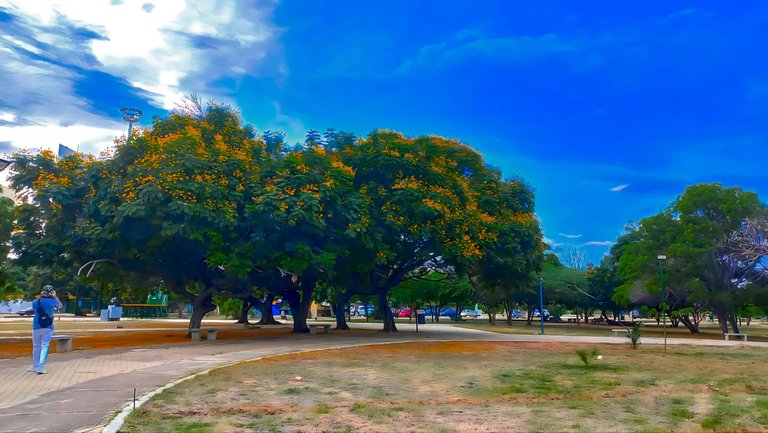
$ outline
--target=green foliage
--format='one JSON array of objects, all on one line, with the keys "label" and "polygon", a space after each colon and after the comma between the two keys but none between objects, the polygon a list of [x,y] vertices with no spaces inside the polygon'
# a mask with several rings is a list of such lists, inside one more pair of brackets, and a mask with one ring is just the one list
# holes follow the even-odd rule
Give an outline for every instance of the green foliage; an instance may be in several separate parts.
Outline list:
[{"label": "green foliage", "polygon": [[591,360],[594,359],[600,355],[599,349],[595,348],[589,349],[577,349],[575,352],[579,358],[584,364],[586,366],[588,366]]},{"label": "green foliage", "polygon": [[219,311],[221,315],[235,319],[239,318],[240,312],[243,305],[243,301],[239,299],[229,298],[224,299],[215,301],[219,307]]},{"label": "green foliage", "polygon": [[630,328],[627,335],[630,340],[631,345],[633,349],[636,349],[640,339],[641,335],[641,329],[643,326],[643,322],[637,322]]},{"label": "green foliage", "polygon": [[[232,107],[211,104],[171,113],[166,119],[156,118],[151,127],[118,142],[107,158],[97,159],[80,154],[59,160],[51,152],[16,156],[12,181],[15,189],[30,193],[28,202],[15,209],[18,231],[10,238],[18,266],[30,272],[28,288],[45,282],[74,292],[85,287],[82,281],[74,283],[76,271],[83,266],[94,291],[105,297],[135,298],[162,279],[171,291],[195,303],[197,311],[213,311],[212,294],[242,298],[252,292],[263,291],[304,302],[313,296],[313,288],[320,283],[327,298],[348,299],[351,293],[378,296],[379,304],[398,283],[437,271],[475,278],[471,287],[467,278],[455,277],[421,294],[422,287],[403,297],[406,301],[441,302],[459,305],[483,296],[488,304],[509,298],[509,292],[529,284],[539,267],[543,247],[538,219],[534,215],[533,189],[520,179],[504,180],[498,170],[488,167],[479,153],[460,142],[433,136],[410,138],[391,131],[378,131],[361,140],[343,131],[308,132],[305,144],[288,148],[281,133],[267,131],[259,138]],[[0,202],[0,242],[11,218],[2,218],[6,209]],[[227,314],[232,313],[229,301],[216,300]]]},{"label": "green foliage", "polygon": [[319,404],[314,407],[313,412],[316,414],[327,414],[331,412],[331,408],[326,404]]},{"label": "green foliage", "polygon": [[[620,283],[613,298],[624,304],[668,305],[673,311],[700,305],[714,309],[725,315],[744,304],[746,300],[741,294],[751,281],[751,275],[754,270],[729,260],[723,249],[723,243],[732,232],[738,229],[745,219],[764,213],[766,209],[754,193],[743,191],[740,187],[726,188],[718,184],[702,184],[688,187],[685,191],[665,212],[645,218],[621,237],[617,250],[612,250]],[[663,264],[664,283],[668,299],[661,300],[661,271],[657,255],[662,253],[667,254],[667,259]]]},{"label": "green foliage", "polygon": [[[590,292],[590,286],[587,272],[564,266],[557,261],[550,260],[548,255],[548,259],[544,261],[543,268],[541,274],[543,281],[547,303],[559,303],[572,308],[593,305],[595,301]],[[554,314],[552,310],[549,314]]]}]

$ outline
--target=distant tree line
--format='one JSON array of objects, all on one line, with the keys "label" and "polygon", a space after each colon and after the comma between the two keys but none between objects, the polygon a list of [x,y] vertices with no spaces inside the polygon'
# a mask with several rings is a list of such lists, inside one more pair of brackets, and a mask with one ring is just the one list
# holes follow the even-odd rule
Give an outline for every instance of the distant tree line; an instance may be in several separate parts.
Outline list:
[{"label": "distant tree line", "polygon": [[407,137],[397,132],[380,130],[363,137],[332,129],[308,132],[304,143],[289,145],[280,131],[258,131],[244,123],[235,109],[192,99],[142,131],[116,141],[114,147],[99,158],[79,153],[58,160],[50,151],[16,154],[10,178],[21,204],[0,197],[0,245],[5,259],[0,267],[0,288],[5,295],[32,294],[48,282],[73,295],[140,300],[149,288],[162,285],[176,301],[194,306],[189,327],[198,327],[205,315],[220,305],[246,322],[251,308],[261,309],[263,323],[272,322],[271,303],[277,296],[290,304],[296,332],[309,332],[306,321],[312,300],[331,302],[339,330],[347,328],[350,301],[372,302],[386,332],[397,330],[390,305],[428,307],[437,320],[443,308],[462,309],[480,303],[494,325],[498,313],[511,321],[513,309],[525,308],[529,324],[538,305],[540,281],[553,319],[570,310],[582,321],[597,313],[606,320],[617,320],[618,311],[638,308],[651,315],[668,314],[674,327],[682,324],[695,333],[706,312],[716,316],[723,332],[739,330],[739,318],[757,315],[768,305],[768,212],[755,193],[716,184],[692,185],[664,211],[629,226],[597,267],[587,263],[584,253],[567,245],[547,251],[535,212],[533,189],[521,178],[504,179],[498,169],[489,166],[478,152],[458,141],[435,136]]}]

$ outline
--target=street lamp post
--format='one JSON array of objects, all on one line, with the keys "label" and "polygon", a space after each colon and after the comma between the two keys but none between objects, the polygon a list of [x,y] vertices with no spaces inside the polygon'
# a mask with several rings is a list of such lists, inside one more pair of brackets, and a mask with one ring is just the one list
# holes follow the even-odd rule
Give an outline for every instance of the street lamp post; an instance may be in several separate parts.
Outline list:
[{"label": "street lamp post", "polygon": [[540,297],[540,308],[539,308],[541,327],[541,335],[544,335],[544,319],[543,298],[543,278],[540,277],[539,293]]},{"label": "street lamp post", "polygon": [[121,113],[124,115],[123,120],[127,121],[129,126],[128,127],[128,134],[127,138],[130,138],[132,134],[132,127],[133,123],[138,122],[140,117],[143,113],[142,111],[134,108],[125,107],[120,109]]},{"label": "street lamp post", "polygon": [[660,280],[661,304],[661,311],[663,323],[664,331],[664,351],[666,354],[667,348],[667,339],[666,316],[666,290],[664,285],[663,264],[667,258],[666,254],[660,254],[656,257],[659,261]]}]

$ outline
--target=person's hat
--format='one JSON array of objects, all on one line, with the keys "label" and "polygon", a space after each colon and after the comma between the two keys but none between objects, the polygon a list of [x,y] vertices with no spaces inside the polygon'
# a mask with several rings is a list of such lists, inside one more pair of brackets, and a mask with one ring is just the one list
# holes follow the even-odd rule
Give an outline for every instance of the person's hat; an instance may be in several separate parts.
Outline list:
[{"label": "person's hat", "polygon": [[44,286],[41,292],[41,296],[46,297],[52,297],[55,295],[55,291],[52,285],[47,285],[45,286]]}]

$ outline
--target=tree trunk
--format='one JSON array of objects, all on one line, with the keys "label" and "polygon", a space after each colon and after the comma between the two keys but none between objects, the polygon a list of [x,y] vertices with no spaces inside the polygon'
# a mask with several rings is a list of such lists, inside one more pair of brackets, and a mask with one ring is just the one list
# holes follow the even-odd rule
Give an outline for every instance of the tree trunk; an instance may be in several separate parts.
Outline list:
[{"label": "tree trunk", "polygon": [[250,310],[255,306],[250,297],[248,299],[244,299],[239,315],[239,317],[236,323],[239,324],[249,324],[248,314]]},{"label": "tree trunk", "polygon": [[739,333],[739,325],[733,312],[731,311],[732,312],[728,312],[727,318],[729,323],[730,323],[734,333]]},{"label": "tree trunk", "polygon": [[713,311],[716,316],[718,320],[718,323],[723,334],[728,333],[728,324],[727,317],[728,313],[725,311],[718,309],[714,309]]},{"label": "tree trunk", "polygon": [[346,320],[346,315],[349,310],[348,306],[349,300],[352,294],[351,291],[342,292],[337,290],[337,294],[339,299],[335,305],[336,307],[336,330],[348,330],[350,329]]},{"label": "tree trunk", "polygon": [[687,328],[688,328],[691,333],[699,333],[698,324],[694,323],[696,322],[691,321],[688,315],[684,315],[680,316],[680,322]]},{"label": "tree trunk", "polygon": [[261,318],[258,324],[263,325],[277,325],[281,323],[274,319],[272,312],[272,304],[274,300],[275,296],[274,294],[268,294],[262,303],[260,304]]},{"label": "tree trunk", "polygon": [[378,306],[383,322],[383,332],[396,332],[398,331],[395,324],[393,315],[391,309],[389,308],[387,296],[387,290],[381,290],[377,292]]},{"label": "tree trunk", "polygon": [[496,326],[496,313],[494,312],[489,312],[490,320],[491,327],[492,326]]},{"label": "tree trunk", "polygon": [[698,329],[703,318],[703,316],[701,313],[701,308],[697,306],[698,307],[694,307],[691,315],[692,317],[692,321],[696,328],[698,333]]},{"label": "tree trunk", "polygon": [[286,297],[290,305],[293,317],[293,333],[309,333],[309,329],[307,325],[307,319],[311,304],[311,296],[315,282],[310,280],[304,280],[299,290],[289,292]]},{"label": "tree trunk", "polygon": [[204,316],[208,313],[215,310],[217,306],[212,301],[212,290],[205,290],[202,294],[196,297],[193,301],[193,310],[188,329],[193,329],[200,328]]},{"label": "tree trunk", "polygon": [[670,324],[672,328],[678,328],[680,323],[681,318],[678,316],[674,316],[670,315],[669,320],[670,318]]}]

